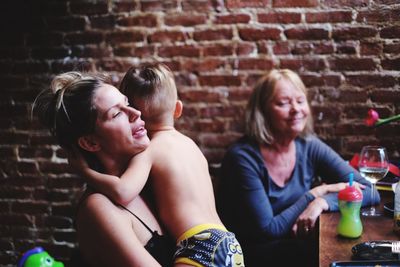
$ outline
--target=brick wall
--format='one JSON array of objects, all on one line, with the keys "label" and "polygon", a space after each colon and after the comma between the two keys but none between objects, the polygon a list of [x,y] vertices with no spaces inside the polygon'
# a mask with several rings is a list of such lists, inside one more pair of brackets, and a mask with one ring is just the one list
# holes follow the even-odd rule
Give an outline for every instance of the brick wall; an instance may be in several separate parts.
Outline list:
[{"label": "brick wall", "polygon": [[396,0],[167,0],[121,0],[117,1],[39,0],[35,1],[7,0],[2,2],[1,12],[0,75],[0,266],[14,266],[21,253],[34,246],[41,245],[55,257],[67,263],[75,242],[75,232],[73,226],[74,203],[83,185],[81,180],[68,171],[65,154],[35,119],[30,120],[30,111],[33,100],[55,74],[74,69],[104,71],[113,75],[116,84],[130,65],[157,59],[166,63],[174,70],[185,113],[176,126],[196,141],[209,161],[214,175],[227,146],[242,134],[243,109],[252,87],[259,76],[273,67],[292,69],[299,73],[310,90],[316,133],[344,157],[348,158],[365,144],[378,143],[385,145],[393,159],[400,157],[399,122],[376,129],[367,128],[363,123],[367,110],[373,106],[384,117],[400,113],[400,56],[400,3]]}]

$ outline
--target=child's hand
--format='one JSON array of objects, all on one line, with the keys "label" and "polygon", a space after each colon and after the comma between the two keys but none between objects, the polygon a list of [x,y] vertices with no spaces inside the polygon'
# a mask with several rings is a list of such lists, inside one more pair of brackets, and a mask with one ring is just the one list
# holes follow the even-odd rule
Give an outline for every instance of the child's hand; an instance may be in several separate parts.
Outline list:
[{"label": "child's hand", "polygon": [[86,161],[82,155],[77,149],[72,149],[74,150],[68,151],[68,161],[70,166],[78,173],[84,175],[87,169],[89,169],[89,166]]}]

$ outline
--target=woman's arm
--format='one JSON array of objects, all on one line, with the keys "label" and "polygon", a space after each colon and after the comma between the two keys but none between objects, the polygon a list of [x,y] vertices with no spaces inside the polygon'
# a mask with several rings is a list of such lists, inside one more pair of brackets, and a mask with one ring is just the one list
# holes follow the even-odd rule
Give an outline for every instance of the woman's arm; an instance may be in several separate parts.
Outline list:
[{"label": "woman's arm", "polygon": [[132,224],[132,221],[127,218],[122,210],[116,206],[105,196],[97,193],[89,196],[80,206],[77,216],[77,228],[79,247],[85,259],[93,266],[132,266],[155,267],[161,266],[145,249],[142,243],[135,232],[140,228],[136,229]]},{"label": "woman's arm", "polygon": [[[363,206],[371,205],[373,203],[379,203],[379,193],[376,193],[377,198],[373,200],[371,198],[371,187],[369,182],[359,174],[360,173],[356,170],[340,157],[334,150],[317,138],[313,138],[310,147],[310,156],[314,164],[316,170],[316,174],[320,176],[323,182],[331,184],[334,183],[348,183],[348,178],[350,173],[354,173],[354,181],[359,184],[363,194]],[[322,197],[328,202],[330,212],[331,211],[338,211],[337,193],[329,192]]]},{"label": "woman's arm", "polygon": [[107,195],[113,201],[122,205],[125,205],[139,195],[146,183],[151,169],[151,162],[149,154],[145,151],[136,155],[131,159],[127,168],[120,178],[118,176],[101,173],[95,170],[90,168],[81,155],[70,161],[72,165],[79,170],[81,174],[85,177],[88,183],[101,193]]}]

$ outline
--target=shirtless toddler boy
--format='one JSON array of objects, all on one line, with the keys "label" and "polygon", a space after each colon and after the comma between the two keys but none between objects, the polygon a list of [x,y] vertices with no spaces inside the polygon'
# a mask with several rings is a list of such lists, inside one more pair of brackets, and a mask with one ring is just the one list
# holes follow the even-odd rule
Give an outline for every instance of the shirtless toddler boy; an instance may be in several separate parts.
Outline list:
[{"label": "shirtless toddler boy", "polygon": [[182,102],[178,100],[176,87],[172,72],[164,64],[158,63],[151,65],[146,65],[139,69],[130,68],[125,75],[121,83],[120,90],[127,96],[129,101],[141,112],[151,139],[149,147],[132,159],[125,173],[120,177],[102,174],[86,168],[84,173],[92,181],[92,185],[115,201],[123,205],[137,196],[142,189],[148,177],[155,197],[158,214],[169,232],[177,241],[177,250],[175,254],[175,266],[244,266],[242,250],[234,234],[226,230],[217,213],[216,209],[212,183],[208,168],[208,162],[196,144],[189,138],[178,131],[174,127],[174,120],[180,117],[182,112]]}]

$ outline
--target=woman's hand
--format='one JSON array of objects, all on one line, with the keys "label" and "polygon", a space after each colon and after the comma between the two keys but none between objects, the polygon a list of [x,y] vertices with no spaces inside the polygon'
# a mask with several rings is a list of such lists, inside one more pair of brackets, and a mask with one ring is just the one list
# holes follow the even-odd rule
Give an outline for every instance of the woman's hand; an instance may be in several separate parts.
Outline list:
[{"label": "woman's hand", "polygon": [[329,209],[328,202],[327,204],[326,200],[320,197],[313,200],[301,214],[300,214],[292,228],[292,232],[295,236],[302,237],[306,237],[310,235],[315,232],[315,224],[317,219],[322,212]]},{"label": "woman's hand", "polygon": [[[325,194],[338,192],[344,189],[345,189],[348,184],[349,183],[340,182],[342,183],[327,184],[323,184],[315,187],[310,190],[309,192],[316,198],[324,196]],[[357,182],[354,182],[353,185],[360,191],[366,187],[366,186]]]}]

